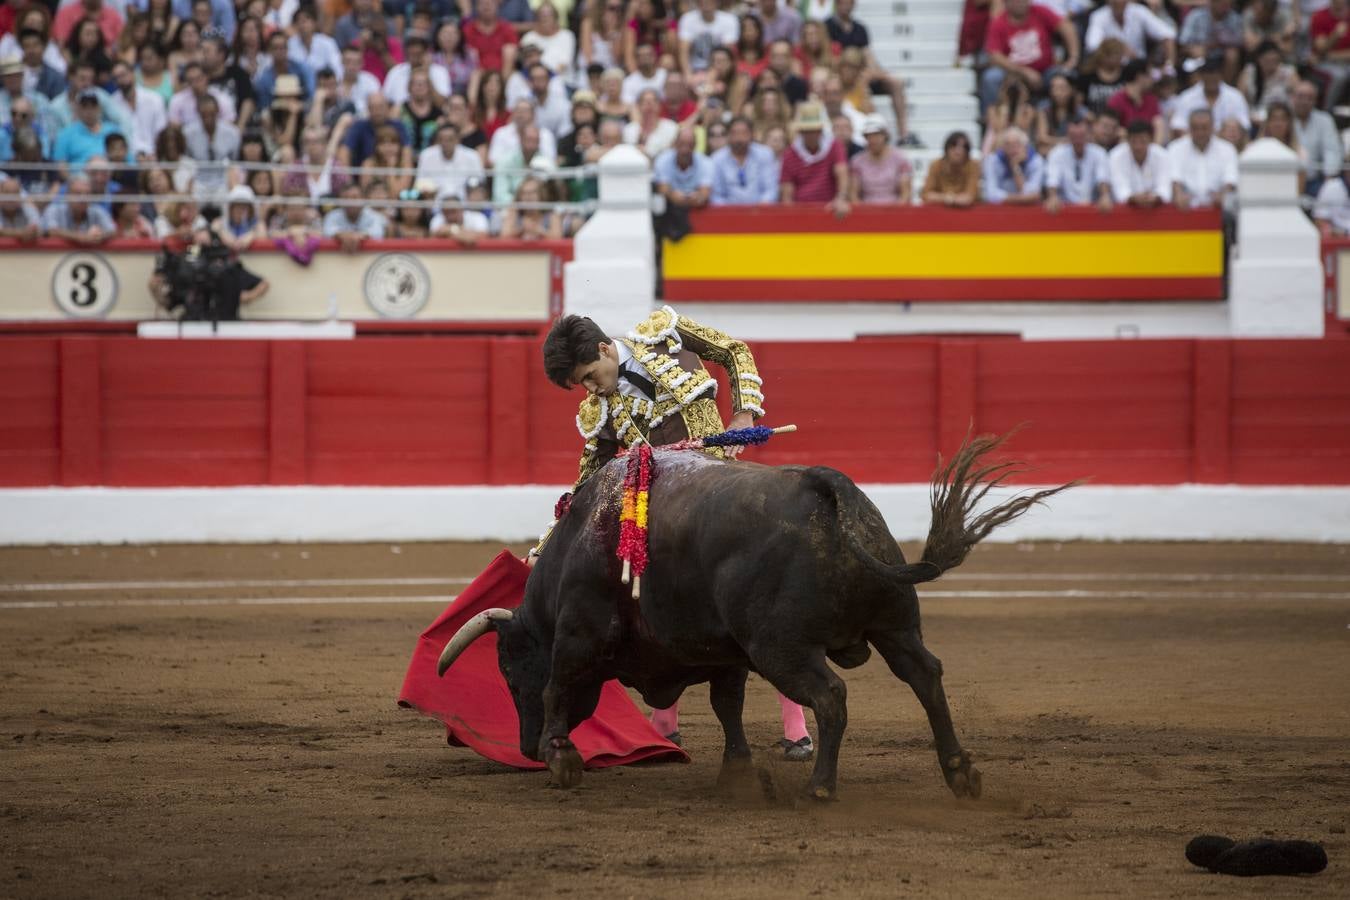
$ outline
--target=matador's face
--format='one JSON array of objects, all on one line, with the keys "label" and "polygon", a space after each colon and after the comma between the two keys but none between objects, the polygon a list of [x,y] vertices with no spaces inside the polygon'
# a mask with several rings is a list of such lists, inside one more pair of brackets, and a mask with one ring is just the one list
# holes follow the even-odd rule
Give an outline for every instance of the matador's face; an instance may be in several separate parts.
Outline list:
[{"label": "matador's face", "polygon": [[598,346],[599,354],[596,360],[578,365],[574,368],[571,377],[572,382],[585,388],[590,394],[598,396],[610,396],[617,390],[619,366],[619,354],[614,344],[602,341]]}]

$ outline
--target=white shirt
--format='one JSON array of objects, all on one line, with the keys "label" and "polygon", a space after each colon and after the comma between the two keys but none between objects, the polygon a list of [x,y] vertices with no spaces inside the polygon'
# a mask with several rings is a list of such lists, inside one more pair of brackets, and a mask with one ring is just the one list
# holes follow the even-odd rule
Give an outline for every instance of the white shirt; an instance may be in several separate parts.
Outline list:
[{"label": "white shirt", "polygon": [[[387,73],[383,87],[384,96],[397,108],[408,99],[408,84],[411,72],[411,63],[404,62],[396,65]],[[434,90],[443,97],[448,97],[451,93],[451,81],[448,69],[440,64],[432,63],[428,66],[430,79]]]},{"label": "white shirt", "polygon": [[1061,200],[1067,204],[1088,204],[1096,201],[1101,185],[1110,183],[1107,152],[1097,144],[1089,142],[1085,145],[1082,158],[1076,155],[1072,146],[1068,142],[1058,145],[1048,154],[1045,187],[1058,190]]},{"label": "white shirt", "polygon": [[[167,108],[167,117],[170,122],[182,126],[200,121],[196,97],[189,88],[184,88],[172,95]],[[236,112],[232,98],[223,90],[215,86],[209,86],[208,93],[216,99],[219,107],[219,120],[232,123],[236,120]]]},{"label": "white shirt", "polygon": [[689,43],[691,64],[697,70],[707,68],[712,50],[719,46],[733,47],[739,38],[739,21],[732,13],[716,10],[711,22],[704,20],[700,11],[695,9],[682,14],[678,22],[677,32],[680,43]]},{"label": "white shirt", "polygon": [[1212,106],[1204,94],[1204,85],[1198,82],[1177,96],[1169,127],[1176,131],[1189,131],[1189,116],[1193,111],[1201,109],[1211,109],[1216,134],[1228,119],[1237,119],[1245,130],[1250,131],[1251,125],[1247,101],[1240,91],[1224,83],[1220,83],[1218,96]]},{"label": "white shirt", "polygon": [[1198,150],[1188,135],[1171,142],[1168,149],[1173,181],[1183,186],[1194,203],[1211,203],[1225,185],[1236,188],[1238,181],[1238,160],[1236,151],[1232,144],[1216,136],[1212,137],[1204,153]]},{"label": "white shirt", "polygon": [[666,70],[658,67],[651,77],[643,76],[640,71],[636,70],[627,75],[624,79],[621,90],[621,100],[627,104],[635,104],[639,96],[644,90],[651,89],[658,91],[658,95],[662,94],[667,75]]},{"label": "white shirt", "polygon": [[[490,142],[488,156],[491,166],[497,166],[520,150],[520,139],[518,130],[513,122],[497,129]],[[540,125],[540,138],[538,154],[555,161],[557,156],[556,140],[552,132]],[[526,166],[531,161],[525,160]]]},{"label": "white shirt", "polygon": [[345,92],[344,98],[351,101],[355,107],[359,117],[366,117],[368,113],[367,102],[370,95],[380,91],[382,86],[378,78],[366,71],[362,70],[358,74],[355,84],[349,85],[340,81],[338,89],[340,93]]},{"label": "white shirt", "polygon": [[335,40],[326,34],[316,32],[312,37],[308,49],[298,34],[291,37],[288,42],[288,54],[290,58],[299,60],[305,63],[316,77],[323,69],[328,69],[340,77],[343,70],[340,50]]},{"label": "white shirt", "polygon": [[570,30],[563,28],[550,37],[544,37],[536,31],[529,32],[519,40],[522,47],[531,44],[540,47],[542,52],[541,62],[555,74],[565,76],[570,72],[576,53],[576,35]]},{"label": "white shirt", "polygon": [[[463,231],[488,234],[490,230],[490,224],[486,216],[481,211],[465,209],[463,213],[463,218],[460,224]],[[429,225],[429,230],[433,233],[447,224],[444,213],[438,211],[433,217]]]},{"label": "white shirt", "polygon": [[1156,144],[1149,145],[1145,161],[1142,166],[1136,163],[1128,143],[1123,140],[1107,155],[1114,201],[1119,204],[1127,203],[1132,196],[1145,193],[1153,193],[1163,202],[1170,202],[1172,194],[1172,180],[1170,160],[1167,151]]},{"label": "white shirt", "polygon": [[120,112],[125,120],[132,121],[133,133],[128,136],[130,152],[134,158],[137,154],[154,155],[157,135],[167,126],[167,114],[166,105],[161,95],[156,92],[138,86],[134,89],[135,105],[134,110],[120,89],[111,95],[110,101]]},{"label": "white shirt", "polygon": [[1096,50],[1105,39],[1114,38],[1123,42],[1128,47],[1130,58],[1144,58],[1147,53],[1146,38],[1156,41],[1174,40],[1177,35],[1175,28],[1157,16],[1142,3],[1132,2],[1125,6],[1123,24],[1116,20],[1109,6],[1104,6],[1092,13],[1089,19],[1085,40],[1085,50],[1090,53]]},{"label": "white shirt", "polygon": [[1317,196],[1313,214],[1315,219],[1328,222],[1338,231],[1350,234],[1350,194],[1342,178],[1335,177],[1327,180],[1320,189]]},{"label": "white shirt", "polygon": [[521,100],[529,100],[535,107],[536,122],[541,128],[553,133],[556,138],[564,137],[572,132],[571,105],[566,86],[562,78],[554,76],[550,79],[546,99],[542,102],[535,96],[525,75],[520,72],[515,72],[508,79],[505,92],[507,108],[514,108],[515,104]]},{"label": "white shirt", "polygon": [[[674,121],[662,118],[644,142],[639,147],[648,157],[653,159],[666,149],[672,146],[678,134],[679,127]],[[641,132],[640,122],[634,121],[626,124],[623,129],[622,138],[624,143],[637,146]]]},{"label": "white shirt", "polygon": [[[631,351],[623,341],[615,341],[613,345],[618,353],[618,365],[621,373],[625,370],[633,372],[651,382],[656,386],[656,380],[647,369],[636,360]],[[622,395],[646,400],[650,399],[641,388],[623,377],[619,377],[617,384],[617,391]]]},{"label": "white shirt", "polygon": [[479,154],[457,143],[451,158],[447,160],[438,144],[434,143],[419,153],[417,163],[417,180],[430,179],[436,184],[438,196],[452,195],[461,198],[465,197],[465,183],[470,176],[484,177],[484,170]]}]

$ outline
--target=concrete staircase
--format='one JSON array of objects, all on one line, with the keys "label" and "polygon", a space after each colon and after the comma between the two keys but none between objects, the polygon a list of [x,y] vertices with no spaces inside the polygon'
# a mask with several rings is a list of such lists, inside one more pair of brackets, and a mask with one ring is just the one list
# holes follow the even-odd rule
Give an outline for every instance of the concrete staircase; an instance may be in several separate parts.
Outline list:
[{"label": "concrete staircase", "polygon": [[[980,136],[974,74],[969,68],[956,66],[958,41],[963,5],[962,0],[858,0],[855,16],[869,29],[873,51],[879,63],[904,83],[909,103],[909,129],[922,141],[923,148],[905,148],[905,153],[915,165],[916,193],[930,162],[941,156],[942,143],[952,131],[965,131],[977,147]],[[874,105],[894,130],[893,112],[888,97],[874,97]]]}]

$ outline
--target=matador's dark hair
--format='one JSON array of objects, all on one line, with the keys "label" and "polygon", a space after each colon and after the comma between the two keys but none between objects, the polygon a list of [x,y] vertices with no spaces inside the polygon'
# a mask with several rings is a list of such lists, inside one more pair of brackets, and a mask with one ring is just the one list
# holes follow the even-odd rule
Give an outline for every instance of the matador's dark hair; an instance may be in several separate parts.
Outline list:
[{"label": "matador's dark hair", "polygon": [[550,381],[564,388],[572,387],[571,375],[577,366],[594,362],[599,356],[598,344],[611,342],[610,337],[590,318],[574,315],[568,315],[558,319],[551,328],[543,345],[543,359],[545,372]]}]

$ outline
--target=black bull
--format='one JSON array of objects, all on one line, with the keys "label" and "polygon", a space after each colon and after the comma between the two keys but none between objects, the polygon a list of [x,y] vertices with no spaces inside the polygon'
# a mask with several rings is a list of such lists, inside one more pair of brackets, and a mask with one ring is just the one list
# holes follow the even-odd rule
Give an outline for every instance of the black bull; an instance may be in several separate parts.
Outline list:
[{"label": "black bull", "polygon": [[697,451],[657,451],[649,514],[649,566],[641,579],[641,601],[631,601],[615,552],[625,461],[612,461],[579,489],[528,580],[523,603],[516,611],[490,610],[475,616],[446,646],[438,668],[442,674],[470,642],[492,628],[498,633],[499,663],[519,714],[522,754],[545,762],[560,786],[577,784],[583,763],[568,734],[594,712],[603,682],[617,678],[657,709],[673,704],[687,686],[708,681],[712,706],[725,732],[724,778],[749,770],[750,749],[741,722],[747,671],[757,672],[783,694],[815,712],[820,746],[806,793],[821,800],[835,796],[838,754],[847,719],[845,684],[826,662],[849,668],[863,664],[874,646],[896,676],[910,685],[929,717],[942,773],[956,796],[979,796],[980,776],[956,736],[941,681],[942,664],[923,644],[915,584],[932,580],[961,563],[972,546],[997,527],[1069,485],[1014,497],[976,516],[975,507],[989,489],[1017,471],[1015,463],[981,462],[1003,439],[984,437],[970,441],[932,477],[932,523],[920,562],[908,565],[875,506],[849,478],[832,469],[717,461]]}]

